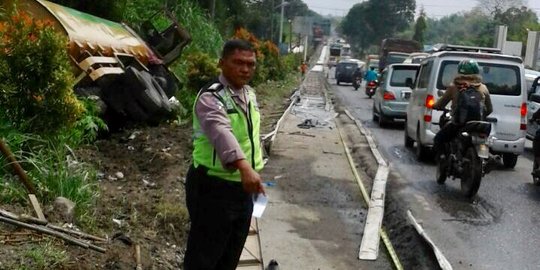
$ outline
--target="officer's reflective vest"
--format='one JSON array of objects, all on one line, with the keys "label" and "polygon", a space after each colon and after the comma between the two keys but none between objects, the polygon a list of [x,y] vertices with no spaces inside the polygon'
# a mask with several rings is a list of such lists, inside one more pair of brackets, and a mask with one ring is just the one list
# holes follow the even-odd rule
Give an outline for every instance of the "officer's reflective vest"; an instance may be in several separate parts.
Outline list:
[{"label": "officer's reflective vest", "polygon": [[[196,101],[203,92],[211,92],[219,102],[219,106],[222,106],[226,111],[231,123],[232,131],[238,142],[247,160],[256,171],[260,171],[263,167],[263,163],[260,140],[260,134],[259,130],[260,124],[260,117],[254,92],[248,89],[249,97],[249,112],[247,115],[234,101],[229,90],[220,83],[214,83],[210,87],[201,89],[197,97]],[[193,119],[194,142],[193,159],[194,166],[197,168],[202,165],[208,169],[208,175],[215,176],[225,180],[241,182],[240,172],[235,169],[227,169],[223,167],[212,144],[202,130],[196,114]],[[193,112],[195,112],[195,103]]]}]

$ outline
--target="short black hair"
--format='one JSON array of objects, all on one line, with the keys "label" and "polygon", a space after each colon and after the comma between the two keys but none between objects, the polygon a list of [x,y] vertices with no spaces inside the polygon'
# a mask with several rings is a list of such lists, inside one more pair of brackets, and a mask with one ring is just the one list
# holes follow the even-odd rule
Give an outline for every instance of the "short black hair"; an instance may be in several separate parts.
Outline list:
[{"label": "short black hair", "polygon": [[228,56],[232,55],[236,50],[247,51],[255,52],[255,50],[253,46],[248,41],[240,39],[231,39],[233,40],[229,40],[224,44],[221,56],[222,58],[226,58]]}]

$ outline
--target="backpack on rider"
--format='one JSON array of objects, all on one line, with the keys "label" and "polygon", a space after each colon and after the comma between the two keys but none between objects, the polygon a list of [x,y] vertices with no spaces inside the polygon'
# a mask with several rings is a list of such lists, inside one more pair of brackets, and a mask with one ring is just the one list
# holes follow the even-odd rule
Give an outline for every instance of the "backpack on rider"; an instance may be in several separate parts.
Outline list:
[{"label": "backpack on rider", "polygon": [[454,122],[459,125],[463,125],[470,121],[478,121],[482,120],[482,111],[483,113],[482,104],[482,97],[481,93],[471,86],[468,87],[459,91],[457,102],[456,110],[454,116]]}]

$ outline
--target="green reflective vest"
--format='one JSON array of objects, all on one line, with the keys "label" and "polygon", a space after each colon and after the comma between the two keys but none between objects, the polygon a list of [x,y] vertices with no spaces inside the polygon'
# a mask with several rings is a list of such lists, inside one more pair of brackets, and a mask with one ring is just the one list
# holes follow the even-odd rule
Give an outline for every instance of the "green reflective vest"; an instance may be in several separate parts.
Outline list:
[{"label": "green reflective vest", "polygon": [[[260,141],[260,117],[254,92],[248,89],[249,97],[249,112],[247,115],[234,101],[229,90],[219,83],[214,83],[207,89],[203,89],[199,94],[198,99],[201,93],[210,91],[219,100],[220,104],[226,111],[231,123],[232,131],[238,142],[247,160],[256,171],[262,170],[263,166],[262,152]],[[204,166],[208,169],[208,175],[215,176],[225,180],[240,182],[241,180],[240,172],[234,168],[233,170],[224,168],[217,156],[216,151],[206,135],[202,131],[197,117],[193,115],[193,122],[194,139],[193,162],[195,167]]]}]

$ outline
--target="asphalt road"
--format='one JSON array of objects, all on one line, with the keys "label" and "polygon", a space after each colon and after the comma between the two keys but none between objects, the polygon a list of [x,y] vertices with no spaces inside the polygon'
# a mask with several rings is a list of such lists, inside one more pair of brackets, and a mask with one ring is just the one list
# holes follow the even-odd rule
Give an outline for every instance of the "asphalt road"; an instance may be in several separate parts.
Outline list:
[{"label": "asphalt road", "polygon": [[533,186],[531,175],[532,161],[531,142],[527,142],[525,153],[519,157],[517,165],[513,170],[500,168],[491,172],[483,178],[478,194],[472,203],[461,195],[459,180],[448,179],[445,185],[438,185],[435,180],[435,163],[416,161],[413,150],[405,148],[403,144],[403,123],[396,123],[385,128],[381,128],[371,120],[373,101],[365,95],[363,86],[357,91],[350,85],[336,86],[332,70],[329,77],[335,95],[348,110],[368,128],[372,131],[381,152],[390,163],[392,171],[398,176],[390,192],[396,192],[421,223],[428,234],[445,255],[455,269],[540,269],[540,263],[540,203],[540,187]]}]

